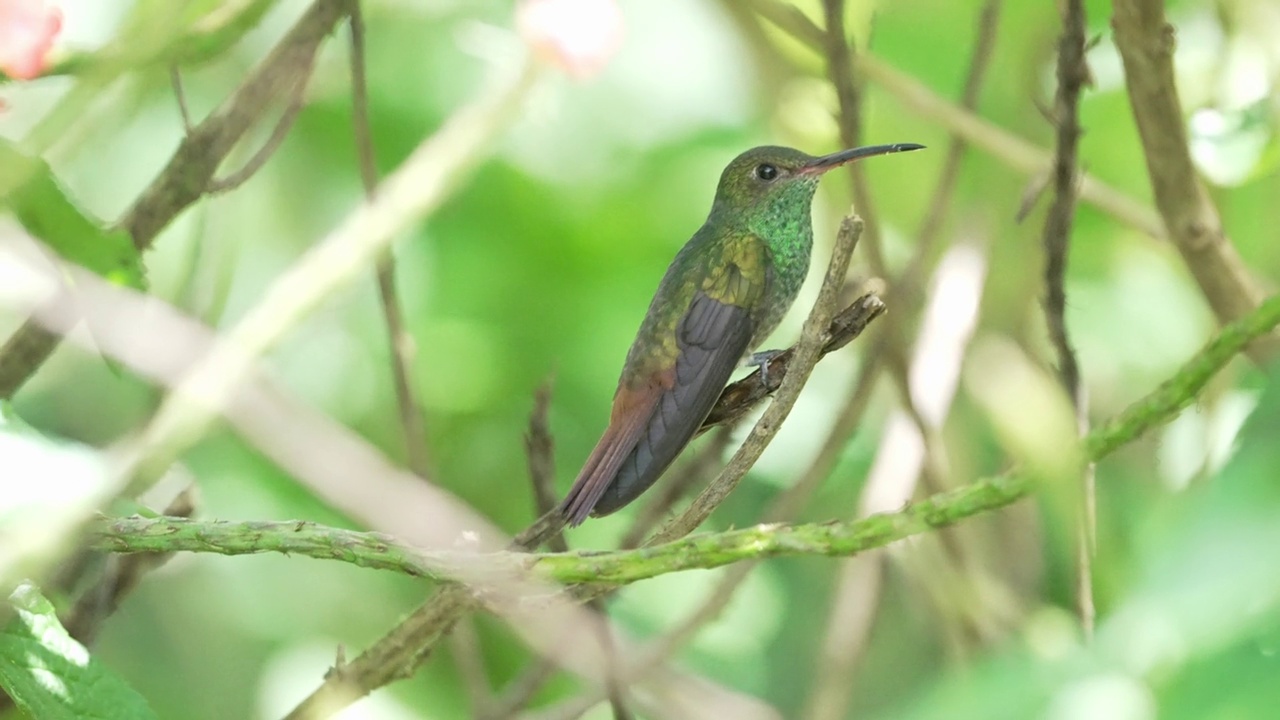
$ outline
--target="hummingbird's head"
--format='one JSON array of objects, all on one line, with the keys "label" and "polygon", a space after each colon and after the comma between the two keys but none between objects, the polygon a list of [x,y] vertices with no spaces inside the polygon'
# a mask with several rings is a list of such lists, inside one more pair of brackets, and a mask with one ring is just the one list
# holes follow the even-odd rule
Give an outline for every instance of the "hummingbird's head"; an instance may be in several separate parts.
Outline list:
[{"label": "hummingbird's head", "polygon": [[762,146],[746,151],[731,161],[721,176],[712,210],[712,216],[742,220],[753,229],[761,223],[785,223],[799,219],[807,219],[810,205],[820,178],[827,171],[858,159],[876,155],[920,149],[925,147],[911,142],[888,145],[867,146],[816,157],[791,148],[776,146]]}]

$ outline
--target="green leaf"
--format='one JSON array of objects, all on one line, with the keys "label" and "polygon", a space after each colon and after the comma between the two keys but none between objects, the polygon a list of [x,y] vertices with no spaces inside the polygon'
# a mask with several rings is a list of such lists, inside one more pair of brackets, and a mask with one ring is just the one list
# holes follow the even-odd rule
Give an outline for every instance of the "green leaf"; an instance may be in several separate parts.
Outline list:
[{"label": "green leaf", "polygon": [[157,717],[140,695],[91,656],[86,648],[70,636],[59,622],[52,606],[33,585],[23,583],[9,598],[17,616],[0,635],[0,685],[21,709],[39,720],[135,720]]},{"label": "green leaf", "polygon": [[43,160],[26,155],[11,143],[0,138],[0,203],[7,205],[26,230],[67,260],[83,267],[116,284],[140,290],[146,286],[141,257],[127,232],[105,228],[76,205],[58,182],[51,169]]}]

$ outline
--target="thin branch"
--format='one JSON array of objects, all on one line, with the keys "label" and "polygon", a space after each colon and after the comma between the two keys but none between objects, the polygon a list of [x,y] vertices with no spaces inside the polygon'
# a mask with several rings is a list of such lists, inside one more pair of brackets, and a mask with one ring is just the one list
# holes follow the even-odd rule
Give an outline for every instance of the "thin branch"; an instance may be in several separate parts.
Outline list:
[{"label": "thin branch", "polygon": [[175,98],[183,125],[184,131],[188,133],[192,130],[193,125],[182,82],[180,68],[175,65],[170,67],[170,78]]},{"label": "thin branch", "polygon": [[[825,24],[823,50],[826,60],[827,75],[837,96],[838,110],[836,117],[842,146],[849,148],[856,147],[862,143],[862,92],[854,76],[854,56],[844,23],[845,0],[823,0]],[[888,277],[877,218],[862,163],[850,163],[847,167],[853,186],[853,198],[856,211],[864,224],[863,241],[871,272],[880,277]]]},{"label": "thin branch", "polygon": [[[536,512],[540,518],[552,512],[557,503],[554,466],[554,441],[550,431],[548,416],[554,380],[549,376],[534,394],[534,407],[531,413],[525,439],[526,455]],[[546,541],[553,551],[564,551],[568,548],[562,532],[558,532]]]},{"label": "thin branch", "polygon": [[205,193],[220,164],[277,98],[288,95],[300,77],[313,65],[319,47],[344,15],[344,0],[316,0],[250,76],[234,93],[184,138],[164,169],[126,213],[119,224],[130,233],[140,251],[147,249],[162,229]]},{"label": "thin branch", "polygon": [[492,706],[494,701],[479,637],[475,627],[474,619],[470,617],[463,617],[455,624],[449,635],[449,649],[471,704],[471,714],[475,717],[484,717]]},{"label": "thin branch", "polygon": [[[753,465],[776,434],[792,408],[818,360],[822,357],[822,348],[827,342],[827,329],[835,313],[835,304],[844,281],[850,259],[862,231],[862,221],[855,217],[847,217],[841,225],[823,283],[813,307],[806,319],[787,374],[782,380],[777,393],[742,444],[719,475],[681,515],[664,525],[647,543],[654,544],[668,541],[686,535],[695,529],[723,502]],[[868,295],[867,302],[874,298],[874,304],[879,304],[879,299]]]},{"label": "thin branch", "polygon": [[551,662],[537,662],[509,684],[502,694],[496,699],[493,706],[486,715],[476,715],[476,720],[507,720],[529,704],[538,692],[554,675],[558,668]]},{"label": "thin branch", "polygon": [[1262,302],[1259,307],[1242,318],[1222,328],[1212,340],[1155,390],[1129,406],[1124,411],[1092,429],[1083,441],[1086,459],[1096,462],[1153,427],[1166,423],[1182,410],[1192,405],[1200,392],[1214,375],[1235,356],[1280,325],[1280,295],[1273,295]]},{"label": "thin branch", "polygon": [[[1043,233],[1046,261],[1044,273],[1045,285],[1044,312],[1050,340],[1057,358],[1058,376],[1075,412],[1079,433],[1086,434],[1088,426],[1088,411],[1076,353],[1071,343],[1065,317],[1066,299],[1065,281],[1075,212],[1078,171],[1077,155],[1081,129],[1079,122],[1079,100],[1083,87],[1091,80],[1085,57],[1085,12],[1082,0],[1065,0],[1063,7],[1063,30],[1058,44],[1057,87],[1053,117],[1056,128],[1056,143],[1052,179],[1054,194],[1046,219]],[[1091,509],[1096,505],[1095,476],[1091,464],[1081,469],[1077,542],[1077,609],[1086,638],[1092,638],[1095,615],[1092,580],[1093,538],[1097,521]]]},{"label": "thin branch", "polygon": [[297,79],[286,106],[267,139],[241,168],[224,177],[211,179],[206,190],[207,194],[214,195],[224,194],[240,187],[262,169],[284,142],[292,128],[305,103],[305,95],[308,82],[314,65],[305,68],[304,74]]},{"label": "thin branch", "polygon": [[[1112,21],[1115,42],[1122,59],[1128,92],[1161,222],[1221,324],[1240,318],[1257,306],[1264,294],[1225,234],[1218,212],[1198,177],[1190,156],[1186,127],[1176,86],[1173,63],[1174,30],[1165,17],[1163,0],[1115,0]],[[1256,363],[1263,364],[1280,354],[1280,336],[1261,337],[1247,352]]]},{"label": "thin branch", "polygon": [[419,477],[429,480],[431,465],[426,442],[425,411],[410,378],[416,344],[404,321],[400,301],[394,252],[389,248],[377,259],[376,272],[380,303],[387,329],[390,358],[398,410],[408,467]]},{"label": "thin branch", "polygon": [[1081,130],[1079,122],[1079,95],[1089,76],[1084,56],[1085,27],[1083,0],[1064,0],[1064,26],[1058,49],[1057,75],[1058,85],[1055,104],[1056,146],[1052,177],[1054,197],[1046,218],[1043,236],[1046,258],[1044,273],[1045,289],[1044,311],[1051,342],[1057,356],[1059,378],[1074,407],[1081,411],[1081,382],[1076,354],[1071,344],[1065,320],[1066,295],[1065,280],[1074,215],[1077,180],[1077,153]]},{"label": "thin branch", "polygon": [[[404,322],[397,285],[395,255],[389,246],[378,258],[376,272],[380,301],[387,329],[392,372],[408,466],[416,474],[424,479],[429,477],[430,465],[426,443],[425,412],[409,377],[416,345]],[[365,29],[359,0],[349,0],[350,66],[352,97],[353,129],[361,178],[367,202],[376,198],[379,180],[370,121],[367,83]]]},{"label": "thin branch", "polygon": [[[311,65],[318,48],[344,14],[344,0],[316,0],[245,82],[215,111],[186,135],[164,169],[125,214],[119,223],[132,237],[138,250],[148,250],[160,232],[188,207],[204,194],[218,167],[239,141],[258,121],[273,99],[288,93],[302,69]],[[60,341],[59,336],[46,330],[33,320],[28,320],[11,336],[0,350],[0,398],[10,398],[53,353]]]},{"label": "thin branch", "polygon": [[370,122],[366,61],[365,27],[359,0],[348,0],[350,51],[350,67],[352,99],[353,126],[360,174],[366,198],[371,200],[376,196],[379,180]]},{"label": "thin branch", "polygon": [[[536,512],[543,517],[551,514],[557,503],[554,482],[553,440],[549,427],[548,418],[553,380],[549,377],[537,390],[525,442],[530,478],[533,489]],[[556,668],[555,662],[549,658],[543,657],[537,659],[529,670],[513,683],[512,690],[485,713],[475,713],[479,717],[506,718],[518,711],[529,701],[544,682],[552,677]],[[606,693],[613,707],[615,718],[629,716],[625,703],[622,686],[617,682],[616,657],[612,634],[608,626],[603,623],[600,628],[600,641],[605,648],[608,665]],[[568,552],[568,546],[561,527],[554,535],[547,539],[546,544],[553,552]],[[587,604],[603,617],[607,611],[602,598],[594,598]]]}]

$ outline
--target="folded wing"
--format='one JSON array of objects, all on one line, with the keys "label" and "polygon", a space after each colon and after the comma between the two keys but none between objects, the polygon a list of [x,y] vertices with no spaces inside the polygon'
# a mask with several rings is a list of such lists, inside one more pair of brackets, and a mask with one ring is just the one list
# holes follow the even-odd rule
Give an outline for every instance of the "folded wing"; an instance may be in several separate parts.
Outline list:
[{"label": "folded wing", "polygon": [[637,382],[622,382],[615,398],[610,424],[588,459],[560,508],[571,525],[578,525],[590,515],[604,516],[628,504],[652,485],[691,440],[719,396],[736,366],[749,350],[757,325],[755,309],[768,278],[763,265],[755,255],[763,250],[750,246],[739,252],[707,274],[675,328],[677,352],[674,365]]}]

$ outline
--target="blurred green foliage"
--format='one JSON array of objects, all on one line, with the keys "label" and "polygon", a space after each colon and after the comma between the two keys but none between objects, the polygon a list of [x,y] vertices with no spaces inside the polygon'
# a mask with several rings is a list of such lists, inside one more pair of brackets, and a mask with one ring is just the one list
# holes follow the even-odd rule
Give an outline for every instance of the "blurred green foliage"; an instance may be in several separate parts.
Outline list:
[{"label": "blurred green foliage", "polygon": [[[776,142],[818,153],[834,149],[833,95],[820,59],[731,0],[623,0],[627,42],[603,75],[582,84],[561,78],[544,87],[495,154],[445,206],[397,245],[402,298],[418,352],[413,378],[425,403],[433,479],[512,532],[534,517],[521,439],[537,385],[554,373],[553,429],[562,490],[603,429],[622,358],[664,267],[705,216],[721,166],[745,147]],[[1265,382],[1242,361],[1170,428],[1137,442],[1098,467],[1097,641],[1083,646],[1073,619],[1074,554],[1069,516],[1048,500],[971,521],[913,561],[910,548],[889,556],[876,616],[852,684],[852,717],[989,718],[1269,718],[1277,704],[1280,516],[1276,479],[1280,394],[1272,383],[1240,438],[1235,435]],[[279,557],[180,557],[149,578],[105,625],[95,653],[167,719],[276,718],[316,684],[340,643],[350,652],[368,645],[431,590],[426,583],[329,563]],[[171,226],[145,258],[151,291],[219,328],[238,320],[276,275],[360,202],[344,41],[326,46],[296,127],[267,167],[236,192],[203,201]],[[1168,10],[1179,27],[1179,76],[1195,151],[1234,245],[1269,287],[1280,277],[1278,94],[1280,19],[1266,0],[1182,0]],[[1067,312],[1096,419],[1109,416],[1156,385],[1212,333],[1213,318],[1173,249],[1082,204],[1074,232]],[[395,166],[483,82],[489,57],[514,52],[510,1],[366,2],[373,134],[382,171]],[[807,558],[766,562],[680,656],[685,666],[800,717],[819,669],[838,562]],[[183,131],[165,68],[142,63],[96,93],[44,156],[77,205],[97,217],[118,218],[168,159]],[[374,275],[299,326],[269,359],[272,372],[293,391],[398,458],[404,456]],[[1042,201],[1022,224],[1014,220],[1031,179],[984,152],[967,152],[942,234],[946,244],[972,243],[988,254],[978,334],[1010,337],[1040,358],[1049,358],[1040,314]],[[154,409],[159,391],[134,376],[115,377],[92,354],[64,347],[13,402],[18,415],[47,433],[101,446],[126,436]],[[885,61],[954,101],[976,36],[977,0],[852,3],[851,32]],[[948,132],[872,83],[865,91],[865,142],[924,142],[932,151],[866,165],[891,271],[906,264],[944,157]],[[1037,106],[1052,103],[1055,3],[1006,2],[977,113],[988,122],[1049,148],[1053,131]],[[200,488],[202,517],[350,522],[225,430],[211,435],[184,459]],[[865,359],[865,341],[824,360],[777,441],[709,527],[751,524],[808,463]],[[1151,192],[1103,2],[1089,2],[1094,85],[1083,98],[1081,160],[1087,171],[1148,204]],[[445,648],[414,678],[362,702],[351,718],[463,718],[471,711],[453,656]],[[231,51],[182,72],[188,103],[197,119],[217,105],[307,5],[280,1]],[[692,610],[722,572],[707,570],[657,578],[621,592],[612,616],[636,636],[654,636]],[[886,381],[803,519],[853,516],[895,392]],[[1002,470],[1008,459],[983,409],[962,387],[943,431],[951,483]],[[124,2],[65,1],[66,43],[88,51],[109,44],[122,24],[135,34],[177,32]],[[39,136],[42,115],[67,95],[73,77],[5,86],[0,137]],[[497,621],[475,622],[490,683],[500,689],[529,662],[528,653]],[[850,204],[847,177],[825,180],[815,210],[815,273],[822,271],[836,222]],[[575,547],[608,547],[626,527],[630,512],[589,523],[569,537]],[[817,285],[813,280],[770,346],[790,344]],[[963,562],[939,571],[937,545],[964,547]],[[572,694],[576,681],[557,675],[538,702]],[[820,21],[819,2],[801,2],[803,10]],[[3,311],[0,331],[22,320]]]}]

